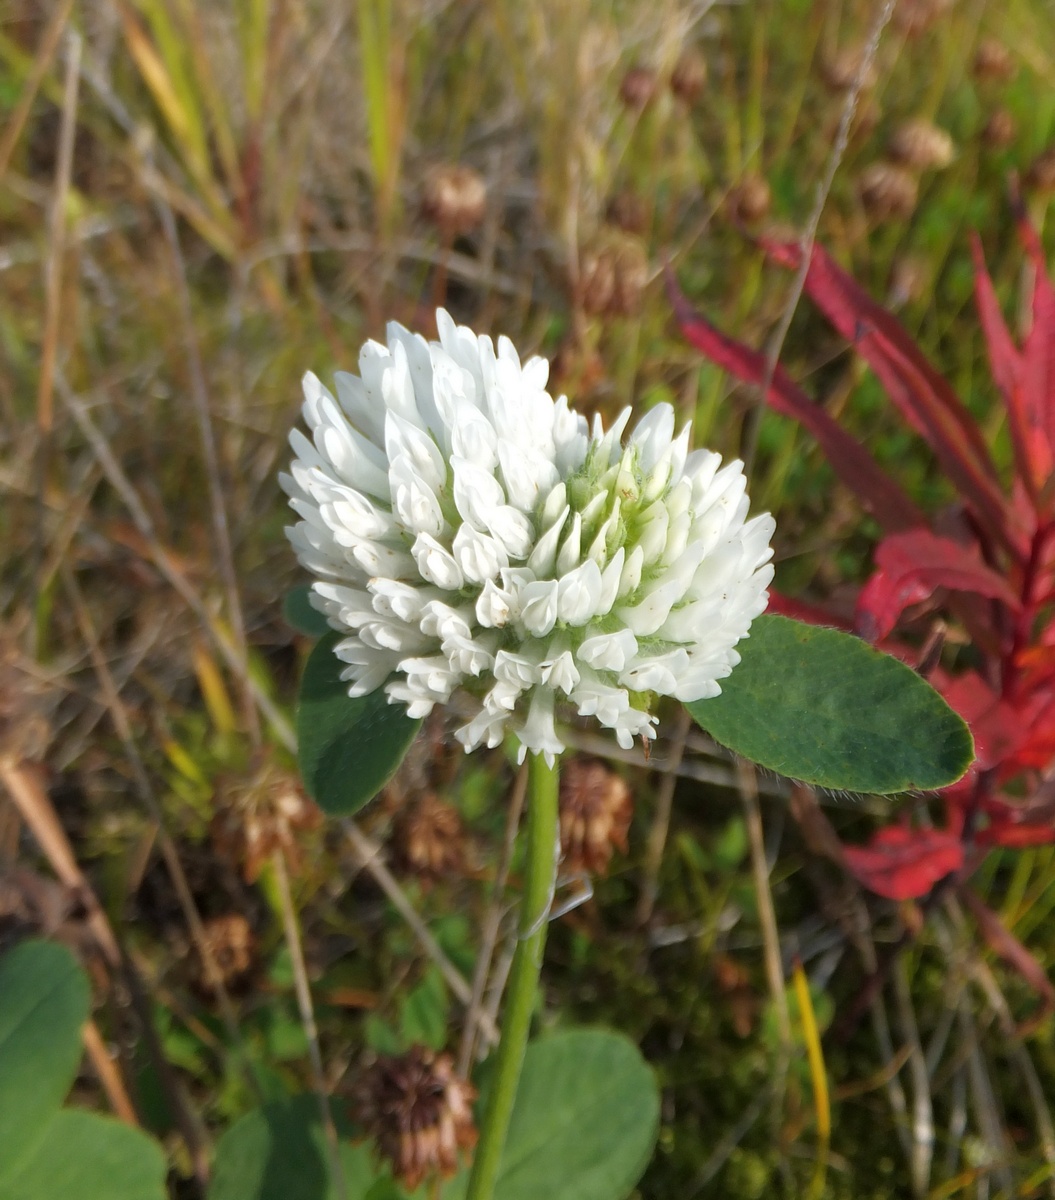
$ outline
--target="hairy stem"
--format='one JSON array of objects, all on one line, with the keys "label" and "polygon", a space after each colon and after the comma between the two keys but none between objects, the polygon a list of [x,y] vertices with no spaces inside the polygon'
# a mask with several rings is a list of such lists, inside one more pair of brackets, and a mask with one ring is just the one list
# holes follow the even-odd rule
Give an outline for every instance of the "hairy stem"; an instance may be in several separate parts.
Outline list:
[{"label": "hairy stem", "polygon": [[541,754],[530,758],[527,839],[524,888],[521,902],[519,936],[512,967],[490,1095],[468,1185],[467,1200],[492,1200],[522,1067],[536,996],[550,909],[553,897],[559,841],[558,812],[558,766],[549,767]]}]

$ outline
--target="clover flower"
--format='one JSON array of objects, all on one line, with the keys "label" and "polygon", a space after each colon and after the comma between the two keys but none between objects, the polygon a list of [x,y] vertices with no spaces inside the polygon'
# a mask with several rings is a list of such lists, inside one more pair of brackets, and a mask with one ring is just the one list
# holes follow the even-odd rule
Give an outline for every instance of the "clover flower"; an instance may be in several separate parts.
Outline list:
[{"label": "clover flower", "polygon": [[629,408],[605,431],[547,392],[548,364],[539,357],[522,364],[511,342],[477,335],[438,311],[439,342],[430,343],[391,323],[387,346],[369,340],[359,355],[360,376],[337,373],[335,398],[312,373],[305,376],[303,416],[314,440],[294,429],[292,473],[281,480],[301,521],[287,531],[301,564],[316,576],[311,600],[344,637],[335,647],[353,698],[381,689],[417,719],[462,693],[471,717],[455,734],[468,750],[515,733],[521,749],[553,757],[563,750],[554,717],[565,705],[613,730],[621,746],[655,736],[654,693],[688,702],[719,695],[720,681],[740,662],[735,646],[767,604],[773,519],[767,514],[748,520],[743,467],[705,449],[689,453],[689,425],[674,437],[675,414],[667,403],[650,409],[622,446]]}]

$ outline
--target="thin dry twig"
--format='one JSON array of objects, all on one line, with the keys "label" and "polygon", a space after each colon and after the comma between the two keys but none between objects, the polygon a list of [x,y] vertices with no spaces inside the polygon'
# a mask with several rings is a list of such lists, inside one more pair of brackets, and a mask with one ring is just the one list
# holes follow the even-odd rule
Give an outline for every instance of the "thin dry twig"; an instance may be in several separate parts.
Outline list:
[{"label": "thin dry twig", "polygon": [[73,613],[93,666],[104,702],[127,755],[136,789],[143,804],[156,826],[158,845],[196,948],[202,960],[207,982],[217,996],[227,1033],[236,1047],[250,1087],[257,1088],[236,1014],[184,870],[177,846],[167,830],[163,813],[156,797],[136,742],[129,716],[99,645],[97,634],[72,571],[64,566],[62,576]]},{"label": "thin dry twig", "polygon": [[664,763],[664,774],[657,789],[654,809],[642,869],[639,896],[634,918],[639,928],[647,925],[652,917],[659,889],[658,880],[668,836],[674,794],[692,720],[687,708],[680,706],[671,735],[669,752]]},{"label": "thin dry twig", "polygon": [[898,1016],[898,1023],[903,1044],[909,1048],[908,1065],[912,1082],[913,1099],[911,1132],[912,1136],[912,1151],[910,1159],[910,1175],[914,1194],[924,1197],[928,1188],[932,1166],[935,1135],[933,1110],[930,1091],[930,1079],[913,1008],[911,995],[903,958],[898,960],[892,975],[892,981]]},{"label": "thin dry twig", "polygon": [[332,1176],[339,1200],[347,1200],[347,1192],[340,1152],[339,1141],[331,1110],[318,1036],[318,1032],[297,915],[294,906],[284,853],[279,849],[272,855],[272,866],[276,880],[283,920],[285,939],[290,951],[295,990],[300,1017],[307,1039],[314,1087],[320,1110],[320,1116],[325,1132]]},{"label": "thin dry twig", "polygon": [[865,83],[872,69],[882,35],[894,12],[897,0],[885,0],[870,29],[858,68],[845,99],[836,136],[827,160],[824,173],[818,185],[814,203],[800,242],[801,261],[779,323],[771,338],[767,349],[765,375],[758,399],[746,417],[742,445],[745,474],[750,475],[755,456],[761,417],[790,326],[802,295],[819,224],[838,169],[845,154],[853,121]]},{"label": "thin dry twig", "polygon": [[[363,868],[368,870],[415,935],[420,943],[439,968],[452,992],[463,1005],[468,1006],[472,999],[472,990],[468,982],[442,949],[410,902],[405,893],[381,859],[379,847],[351,820],[345,820],[343,827],[356,857]],[[483,1013],[478,1023],[484,1034],[492,1043],[497,1042],[498,1036],[495,1020]]]},{"label": "thin dry twig", "polygon": [[139,1121],[123,1080],[113,1061],[94,1020],[89,1019],[84,1028],[82,1036],[89,1059],[114,1112],[120,1120],[131,1126],[139,1126]]},{"label": "thin dry twig", "polygon": [[480,1016],[494,952],[507,909],[503,897],[514,850],[517,831],[525,800],[528,780],[528,768],[525,762],[518,772],[510,796],[503,847],[484,921],[480,944],[457,1062],[457,1073],[467,1078],[473,1059]]}]

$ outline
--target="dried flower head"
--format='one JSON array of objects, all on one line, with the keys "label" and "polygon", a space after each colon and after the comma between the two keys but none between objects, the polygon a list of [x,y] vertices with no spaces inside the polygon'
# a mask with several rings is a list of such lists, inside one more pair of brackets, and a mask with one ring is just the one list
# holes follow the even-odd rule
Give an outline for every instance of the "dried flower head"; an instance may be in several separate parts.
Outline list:
[{"label": "dried flower head", "polygon": [[38,759],[43,755],[51,735],[50,723],[47,716],[47,691],[43,684],[31,674],[13,636],[0,630],[0,759],[15,764]]},{"label": "dried flower head", "polygon": [[763,176],[755,172],[747,172],[730,194],[731,207],[736,219],[746,225],[754,224],[766,218],[770,212],[772,201],[772,196],[769,183]]},{"label": "dried flower head", "polygon": [[221,782],[216,795],[216,811],[211,824],[212,841],[217,853],[242,872],[247,882],[254,882],[268,859],[277,851],[283,851],[292,869],[298,870],[301,858],[298,835],[318,827],[322,820],[322,813],[307,796],[295,774],[269,760],[263,763],[250,778],[231,777]]},{"label": "dried flower head", "polygon": [[604,230],[582,256],[577,289],[583,309],[587,314],[601,316],[631,316],[639,312],[648,274],[648,265],[644,246],[638,238],[612,229]]},{"label": "dried flower head", "polygon": [[429,1177],[454,1175],[458,1168],[458,1151],[475,1145],[477,1134],[473,1121],[472,1104],[476,1096],[475,1088],[456,1075],[450,1054],[439,1054],[417,1045],[401,1055],[379,1057],[364,1072],[358,1084],[353,1102],[356,1120],[375,1141],[380,1156],[391,1163],[396,1178],[411,1192]]},{"label": "dried flower head", "polygon": [[906,169],[895,164],[880,161],[869,165],[862,173],[858,182],[858,191],[866,211],[876,220],[904,219],[912,214],[918,202],[919,189],[916,177]]},{"label": "dried flower head", "polygon": [[649,219],[649,212],[647,203],[639,193],[624,189],[613,196],[607,207],[606,219],[610,224],[627,233],[641,235],[647,230]]},{"label": "dried flower head", "polygon": [[984,37],[979,42],[973,62],[973,75],[979,82],[1006,82],[1016,74],[1015,62],[1009,49],[997,39],[992,37]]},{"label": "dried flower head", "polygon": [[614,848],[627,853],[627,840],[633,809],[629,786],[621,776],[599,760],[574,758],[562,765],[560,778],[559,813],[563,871],[572,874],[582,872],[599,875],[606,873]]},{"label": "dried flower head", "polygon": [[1024,183],[1025,187],[1031,191],[1047,195],[1055,191],[1055,146],[1052,146],[1036,157],[1030,166],[1025,176]]},{"label": "dried flower head", "polygon": [[1013,143],[1017,135],[1017,124],[1013,115],[1007,108],[1000,107],[994,110],[990,115],[982,131],[981,136],[984,145],[990,149],[997,150],[1005,149]]},{"label": "dried flower head", "polygon": [[708,74],[706,61],[698,50],[685,50],[678,59],[670,78],[670,87],[673,94],[686,105],[690,106],[694,105],[702,93],[707,81]]},{"label": "dried flower head", "polygon": [[[861,69],[864,57],[862,48],[857,47],[848,47],[823,56],[820,63],[821,78],[829,90],[835,93],[841,93],[849,90],[854,83]],[[879,76],[873,59],[869,64],[862,82],[862,89],[866,91],[873,88]]]},{"label": "dried flower head", "polygon": [[394,824],[392,844],[397,862],[404,872],[414,874],[428,883],[448,875],[463,873],[466,866],[466,834],[461,815],[455,807],[442,801],[433,792],[427,792],[402,809]]},{"label": "dried flower head", "polygon": [[893,18],[894,26],[909,38],[919,37],[942,18],[952,8],[953,0],[901,0],[894,8]]},{"label": "dried flower head", "polygon": [[947,167],[954,159],[955,146],[951,137],[945,130],[924,119],[916,118],[902,123],[894,133],[889,144],[889,153],[894,160],[916,170],[940,169]]},{"label": "dried flower head", "polygon": [[648,68],[636,65],[626,72],[620,84],[619,96],[626,107],[633,110],[642,110],[653,100],[658,90],[659,82],[655,72]]},{"label": "dried flower head", "polygon": [[452,238],[469,233],[480,225],[486,212],[487,190],[484,180],[478,172],[468,166],[456,164],[440,164],[432,169],[426,177],[421,202],[422,215],[437,226],[446,236]]},{"label": "dried flower head", "polygon": [[[197,948],[195,986],[205,994],[211,994],[215,989],[212,976],[212,968],[218,973],[220,982],[227,991],[235,990],[245,984],[256,963],[256,938],[246,917],[240,913],[232,912],[207,919],[203,923],[204,946]],[[211,958],[211,966],[206,960],[206,954]]]},{"label": "dried flower head", "polygon": [[498,745],[508,731],[519,739],[521,759],[529,751],[552,758],[564,749],[553,722],[558,702],[611,728],[624,747],[655,735],[650,692],[689,701],[717,695],[723,679],[740,659],[734,647],[767,603],[773,522],[768,514],[748,520],[743,467],[704,450],[688,453],[689,426],[675,438],[673,408],[658,404],[639,422],[624,448],[620,440],[631,414],[627,408],[606,432],[545,391],[549,365],[537,357],[522,365],[511,342],[476,335],[438,311],[439,341],[431,344],[392,323],[386,346],[369,341],[360,355],[361,377],[337,374],[337,399],[312,374],[306,375],[303,414],[314,441],[294,429],[292,474],[281,478],[301,521],[287,532],[302,564],[317,577],[312,600],[345,637],[335,646],[353,697],[381,689],[418,719],[459,691],[473,715],[455,734],[467,749]]}]

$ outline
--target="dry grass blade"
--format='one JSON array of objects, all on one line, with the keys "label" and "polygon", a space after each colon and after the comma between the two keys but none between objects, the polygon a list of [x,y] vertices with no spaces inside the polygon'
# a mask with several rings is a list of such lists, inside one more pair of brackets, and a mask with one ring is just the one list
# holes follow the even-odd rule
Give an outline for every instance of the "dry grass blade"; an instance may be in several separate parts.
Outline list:
[{"label": "dry grass blade", "polygon": [[[442,949],[412,905],[401,887],[380,859],[380,849],[350,820],[346,820],[343,826],[354,853],[363,868],[368,870],[415,935],[425,951],[438,967],[455,996],[465,1007],[472,1003],[472,990],[468,982]],[[497,1029],[494,1019],[482,1012],[478,1023],[484,1034],[493,1043],[497,1041]]]},{"label": "dry grass blade", "polygon": [[313,1005],[297,915],[294,906],[284,853],[279,849],[272,855],[272,865],[282,912],[284,932],[291,959],[295,989],[299,1012],[308,1043],[314,1086],[318,1102],[330,1160],[330,1167],[338,1200],[347,1200],[348,1194],[344,1176],[338,1137],[331,1112]]},{"label": "dry grass blade", "polygon": [[494,953],[498,940],[503,919],[507,912],[503,897],[514,850],[516,835],[525,800],[528,778],[528,768],[525,762],[518,772],[510,798],[503,847],[483,927],[469,1002],[457,1062],[457,1073],[464,1078],[468,1078],[473,1059],[483,1002]]},{"label": "dry grass blade", "polygon": [[[72,29],[69,35],[57,160],[49,223],[48,255],[45,270],[45,309],[44,330],[37,398],[37,420],[42,439],[46,439],[50,433],[53,421],[53,389],[60,324],[60,313],[67,212],[77,120],[81,51],[81,37]],[[41,488],[46,467],[46,442],[42,441]]]},{"label": "dry grass blade", "polygon": [[198,425],[209,492],[211,513],[220,575],[226,592],[228,615],[233,630],[235,647],[241,662],[238,678],[241,686],[243,715],[252,745],[260,746],[261,734],[256,704],[249,683],[248,653],[244,620],[231,540],[220,466],[203,367],[195,329],[191,298],[179,236],[172,210],[163,196],[158,196],[156,203],[162,226],[173,257],[187,365],[190,377],[192,401]]},{"label": "dry grass blade", "polygon": [[913,1102],[911,1131],[912,1137],[912,1152],[910,1160],[910,1172],[914,1193],[918,1196],[925,1195],[929,1185],[933,1156],[935,1135],[933,1110],[930,1091],[930,1078],[920,1038],[904,962],[902,958],[897,961],[892,976],[893,987],[901,1036],[904,1044],[909,1048],[908,1064],[912,1081]]},{"label": "dry grass blade", "polygon": [[802,295],[819,224],[838,169],[845,155],[858,102],[874,63],[882,35],[893,14],[897,0],[884,0],[883,6],[877,13],[865,44],[859,65],[845,99],[836,136],[821,180],[818,185],[814,204],[800,241],[801,261],[779,323],[771,338],[766,357],[766,372],[756,403],[747,416],[742,443],[742,455],[746,473],[750,476],[756,450],[761,417],[790,326]]},{"label": "dry grass blade", "polygon": [[138,750],[130,719],[99,645],[97,635],[72,572],[67,569],[63,571],[63,579],[73,612],[90,657],[105,704],[128,758],[137,792],[144,806],[156,824],[158,844],[194,943],[204,965],[207,981],[217,996],[225,1025],[251,1088],[257,1088],[256,1079],[249,1065],[248,1053],[240,1031],[238,1020],[195,901],[175,843],[165,828],[164,817]]},{"label": "dry grass blade", "polygon": [[657,789],[655,807],[645,852],[645,861],[642,871],[638,903],[635,913],[635,922],[639,927],[647,925],[651,919],[658,894],[658,880],[668,836],[674,793],[692,719],[685,707],[680,706],[671,737],[670,750],[664,765],[665,772]]},{"label": "dry grass blade", "polygon": [[63,0],[54,11],[42,36],[32,68],[25,80],[20,97],[0,139],[0,181],[5,176],[12,155],[22,133],[42,83],[48,72],[73,8],[74,0]]},{"label": "dry grass blade", "polygon": [[114,1112],[121,1121],[132,1126],[138,1126],[139,1122],[133,1105],[120,1074],[113,1061],[94,1020],[89,1020],[84,1027],[83,1038],[88,1057]]}]

